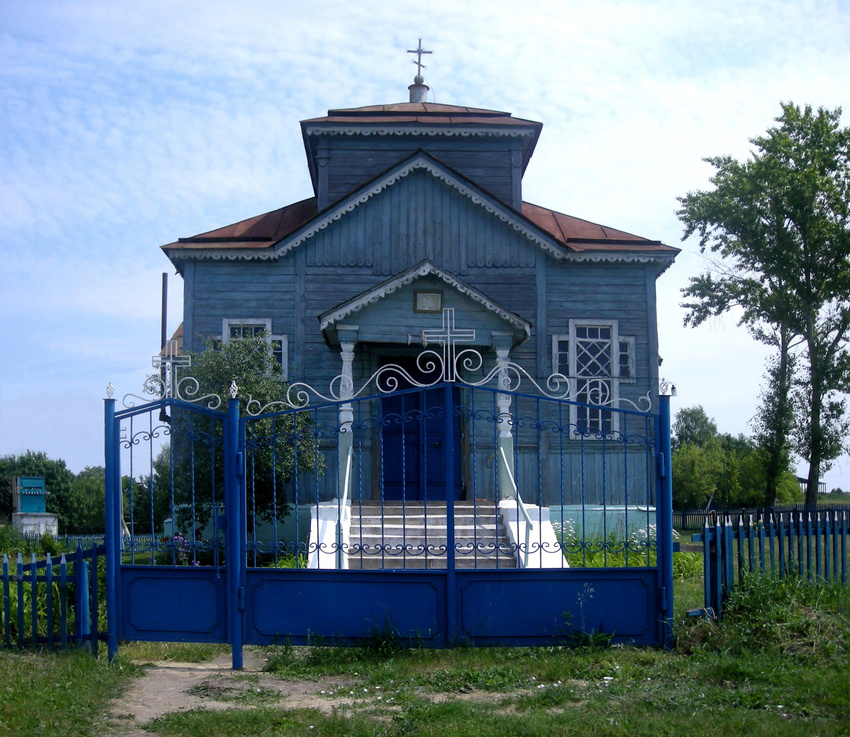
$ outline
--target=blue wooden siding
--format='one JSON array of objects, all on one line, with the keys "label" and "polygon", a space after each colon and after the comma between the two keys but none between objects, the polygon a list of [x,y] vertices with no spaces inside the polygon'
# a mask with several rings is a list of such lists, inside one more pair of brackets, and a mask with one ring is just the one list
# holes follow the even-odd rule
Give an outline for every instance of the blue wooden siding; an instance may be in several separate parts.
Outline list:
[{"label": "blue wooden siding", "polygon": [[438,141],[431,137],[343,137],[328,137],[327,200],[319,193],[321,208],[340,199],[423,147],[428,149],[428,153],[480,186],[510,206],[518,208],[521,202],[514,202],[515,178],[519,180],[520,172],[512,166],[512,150],[519,145],[519,138],[455,137]]},{"label": "blue wooden siding", "polygon": [[377,275],[393,275],[426,258],[452,273],[464,276],[476,267],[513,267],[534,268],[536,260],[537,247],[496,217],[429,173],[419,170],[413,172],[311,238],[307,254],[307,265],[333,267],[372,266]]},{"label": "blue wooden siding", "polygon": [[[578,263],[558,263],[550,261],[547,267],[547,326],[549,335],[547,371],[552,371],[551,356],[551,336],[569,333],[570,320],[617,320],[619,336],[633,337],[635,342],[635,372],[637,379],[634,383],[620,382],[620,396],[635,401],[653,388],[658,375],[657,358],[657,325],[654,308],[655,265],[635,263],[608,264]],[[648,302],[653,306],[648,310]]]}]

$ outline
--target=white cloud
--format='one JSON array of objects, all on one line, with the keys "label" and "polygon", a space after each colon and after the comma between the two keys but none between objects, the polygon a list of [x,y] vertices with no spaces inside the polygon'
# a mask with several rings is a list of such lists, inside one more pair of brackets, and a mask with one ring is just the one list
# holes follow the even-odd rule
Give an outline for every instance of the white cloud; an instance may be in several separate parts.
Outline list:
[{"label": "white cloud", "polygon": [[[676,197],[707,185],[711,169],[700,160],[717,153],[746,157],[750,138],[763,132],[779,111],[780,99],[832,107],[845,104],[850,82],[850,12],[842,4],[816,0],[700,3],[542,0],[526,11],[511,0],[415,3],[403,0],[368,2],[261,0],[239,5],[221,0],[153,0],[117,5],[110,0],[8,0],[0,5],[0,202],[4,326],[0,326],[2,349],[33,357],[29,370],[4,366],[6,392],[0,417],[0,454],[18,449],[16,425],[25,422],[24,397],[52,397],[55,403],[35,402],[28,417],[51,452],[62,454],[59,429],[76,424],[59,391],[84,386],[96,397],[107,379],[143,377],[159,336],[159,273],[172,270],[157,246],[286,204],[312,194],[297,122],[335,108],[404,100],[414,71],[407,53],[419,36],[434,55],[424,59],[434,100],[502,110],[544,122],[544,131],[524,182],[527,200],[676,245],[682,230],[675,217]],[[703,266],[691,243],[658,285],[664,370],[680,384],[680,403],[702,403],[724,430],[743,433],[755,407],[764,354],[731,319],[695,330],[681,328],[678,289]],[[84,440],[77,431],[72,445],[97,464],[101,456],[99,432]],[[171,330],[179,321],[179,278],[171,277]]]}]

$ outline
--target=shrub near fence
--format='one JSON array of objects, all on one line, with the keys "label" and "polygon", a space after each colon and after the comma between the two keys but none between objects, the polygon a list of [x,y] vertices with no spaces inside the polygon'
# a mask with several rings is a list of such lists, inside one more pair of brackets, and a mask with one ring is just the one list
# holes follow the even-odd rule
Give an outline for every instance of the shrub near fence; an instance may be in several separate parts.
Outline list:
[{"label": "shrub near fence", "polygon": [[850,534],[850,518],[846,510],[830,510],[822,512],[781,512],[765,515],[756,514],[719,518],[712,525],[706,520],[703,532],[692,537],[693,542],[702,542],[704,547],[704,587],[705,606],[719,616],[724,602],[745,575],[756,572],[775,577],[795,576],[814,581],[848,583],[848,538]]},{"label": "shrub near fence", "polygon": [[103,564],[104,546],[83,550],[80,545],[74,554],[64,554],[56,561],[49,555],[39,562],[33,553],[27,563],[19,552],[16,560],[10,561],[7,554],[2,555],[2,606],[0,610],[0,633],[3,647],[66,647],[70,644],[86,645],[97,655],[100,616],[99,571]]}]

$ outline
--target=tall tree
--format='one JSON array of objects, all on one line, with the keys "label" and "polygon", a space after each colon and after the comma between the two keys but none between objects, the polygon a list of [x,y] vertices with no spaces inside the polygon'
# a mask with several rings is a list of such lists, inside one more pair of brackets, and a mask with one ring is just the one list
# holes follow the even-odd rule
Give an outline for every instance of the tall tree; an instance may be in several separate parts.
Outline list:
[{"label": "tall tree", "polygon": [[[741,321],[755,337],[777,347],[779,364],[789,368],[789,358],[794,349],[800,353],[798,378],[792,389],[789,381],[785,388],[793,392],[794,422],[792,430],[795,450],[809,462],[806,504],[816,505],[820,475],[841,452],[846,426],[843,401],[838,394],[849,386],[850,364],[847,349],[850,320],[850,129],[840,128],[840,111],[783,104],[776,126],[751,141],[755,150],[743,164],[728,156],[706,159],[717,170],[711,180],[714,190],[693,192],[680,199],[679,217],[685,226],[684,239],[698,232],[703,253],[707,249],[721,257],[712,270],[693,278],[685,290],[686,324],[697,325],[736,306],[741,309]],[[775,442],[783,446],[781,424]]]},{"label": "tall tree", "polygon": [[714,418],[709,418],[701,404],[693,407],[684,408],[678,411],[675,416],[672,429],[674,438],[673,444],[675,449],[687,445],[694,445],[702,448],[716,438],[718,431]]}]

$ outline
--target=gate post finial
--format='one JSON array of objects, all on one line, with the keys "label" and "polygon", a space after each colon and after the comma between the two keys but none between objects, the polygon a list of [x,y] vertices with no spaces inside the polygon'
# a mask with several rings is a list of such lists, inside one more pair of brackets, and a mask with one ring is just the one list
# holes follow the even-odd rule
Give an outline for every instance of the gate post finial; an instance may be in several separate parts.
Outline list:
[{"label": "gate post finial", "polygon": [[232,399],[236,399],[238,394],[238,387],[235,381],[236,380],[232,380],[229,387],[229,392]]}]

